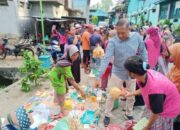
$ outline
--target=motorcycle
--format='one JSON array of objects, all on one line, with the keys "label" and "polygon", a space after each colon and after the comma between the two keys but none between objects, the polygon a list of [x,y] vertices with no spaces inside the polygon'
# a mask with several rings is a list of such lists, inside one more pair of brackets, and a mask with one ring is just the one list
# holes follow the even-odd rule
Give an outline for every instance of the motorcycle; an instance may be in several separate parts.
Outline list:
[{"label": "motorcycle", "polygon": [[27,51],[32,53],[33,56],[34,54],[34,52],[30,44],[27,44],[21,43],[11,46],[8,45],[8,42],[5,43],[5,42],[1,44],[0,45],[0,60],[1,60],[5,59],[7,55],[15,55],[16,57],[18,56],[22,56],[24,51]]},{"label": "motorcycle", "polygon": [[46,46],[46,47],[39,43],[36,50],[36,53],[38,57],[47,53],[49,53],[52,57],[53,61],[56,63],[58,57],[60,57],[64,54],[61,53],[61,50],[59,46],[58,45],[58,41],[54,40],[52,42],[51,40],[51,45],[50,46]]}]

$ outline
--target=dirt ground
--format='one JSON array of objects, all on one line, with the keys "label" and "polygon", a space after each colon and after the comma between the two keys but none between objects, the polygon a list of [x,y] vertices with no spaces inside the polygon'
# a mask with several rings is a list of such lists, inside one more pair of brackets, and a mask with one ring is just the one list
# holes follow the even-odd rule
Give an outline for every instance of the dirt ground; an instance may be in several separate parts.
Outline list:
[{"label": "dirt ground", "polygon": [[[21,84],[20,86],[20,81],[17,82],[13,84],[2,90],[0,90],[0,100],[1,98],[0,105],[0,116],[2,117],[6,117],[7,113],[12,112],[10,111],[16,110],[17,107],[24,104],[29,99],[38,91],[47,91],[47,90],[51,91],[52,89],[51,85],[49,80],[44,80],[42,79],[40,80],[41,86],[37,87],[38,88],[33,88],[32,91],[31,91],[27,93],[23,92],[20,90]],[[0,67],[6,66],[18,67],[22,65],[22,57],[18,57],[17,59],[13,56],[9,57],[8,55],[7,59],[6,59],[2,61],[0,59]],[[83,69],[81,72],[82,80],[81,84],[84,85],[86,85],[90,83],[88,79],[89,79],[87,75],[83,73]]]}]

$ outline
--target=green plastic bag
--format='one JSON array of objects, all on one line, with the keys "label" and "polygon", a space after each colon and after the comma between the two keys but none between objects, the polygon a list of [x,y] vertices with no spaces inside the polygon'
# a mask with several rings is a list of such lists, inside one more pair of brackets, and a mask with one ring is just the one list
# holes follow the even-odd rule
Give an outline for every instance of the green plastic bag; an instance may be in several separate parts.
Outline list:
[{"label": "green plastic bag", "polygon": [[56,125],[52,130],[69,130],[69,126],[67,118],[62,118]]},{"label": "green plastic bag", "polygon": [[114,101],[114,105],[113,110],[117,109],[119,106],[119,100],[117,99]]}]

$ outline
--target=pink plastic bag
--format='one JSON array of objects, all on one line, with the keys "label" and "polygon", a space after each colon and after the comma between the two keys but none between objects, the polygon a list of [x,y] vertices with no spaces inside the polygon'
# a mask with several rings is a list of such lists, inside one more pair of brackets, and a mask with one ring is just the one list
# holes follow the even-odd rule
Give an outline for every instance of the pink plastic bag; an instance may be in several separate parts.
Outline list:
[{"label": "pink plastic bag", "polygon": [[124,128],[119,125],[114,124],[110,124],[109,126],[108,124],[108,128],[107,126],[105,130],[126,130]]}]

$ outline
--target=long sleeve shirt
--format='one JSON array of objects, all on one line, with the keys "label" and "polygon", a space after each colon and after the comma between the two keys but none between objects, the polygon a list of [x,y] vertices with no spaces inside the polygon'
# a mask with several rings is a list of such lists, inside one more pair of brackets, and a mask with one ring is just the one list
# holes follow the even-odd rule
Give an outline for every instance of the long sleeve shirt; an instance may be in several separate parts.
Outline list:
[{"label": "long sleeve shirt", "polygon": [[97,79],[100,79],[102,75],[107,67],[111,58],[114,57],[113,67],[112,72],[114,74],[118,77],[123,80],[129,80],[130,78],[128,75],[128,73],[124,66],[124,64],[127,58],[128,58],[131,56],[138,55],[142,56],[145,61],[147,61],[147,53],[144,42],[143,41],[139,34],[135,32],[131,32],[128,39],[124,41],[121,40],[116,36],[109,40],[108,47],[107,45],[106,53],[104,57],[101,62],[101,66],[99,70],[99,75],[98,73]]}]

